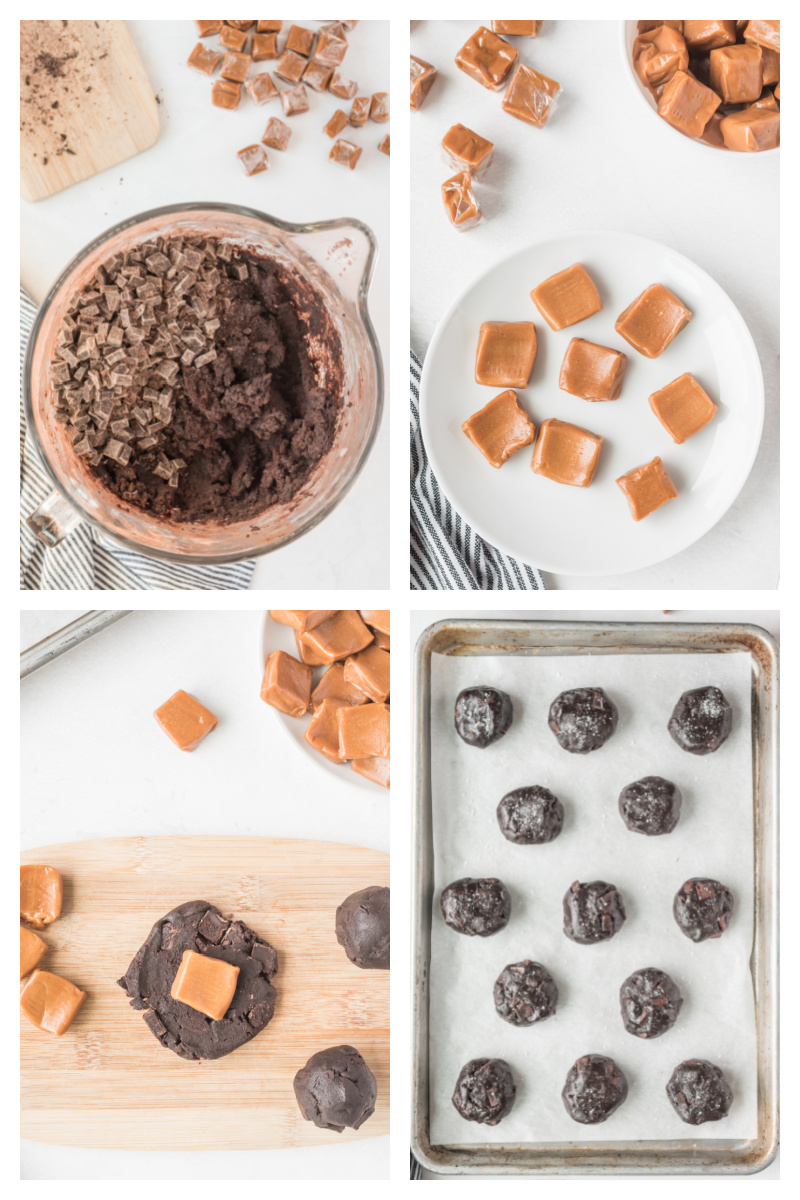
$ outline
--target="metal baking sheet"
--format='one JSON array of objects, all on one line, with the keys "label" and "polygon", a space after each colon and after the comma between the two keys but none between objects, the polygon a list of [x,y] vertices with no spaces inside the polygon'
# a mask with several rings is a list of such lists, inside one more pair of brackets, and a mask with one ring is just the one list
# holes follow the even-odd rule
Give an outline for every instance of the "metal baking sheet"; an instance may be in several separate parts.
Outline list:
[{"label": "metal baking sheet", "polygon": [[20,657],[20,678],[23,678],[117,621],[128,614],[130,610],[91,610],[21,652]]},{"label": "metal baking sheet", "polygon": [[[412,1142],[415,1154],[426,1167],[439,1174],[651,1174],[752,1173],[771,1162],[777,1142],[776,1006],[777,1002],[776,935],[776,836],[777,832],[776,771],[777,652],[769,635],[752,625],[478,621],[449,620],[430,627],[418,642],[416,664],[416,821],[414,1095]],[[747,1140],[713,1138],[639,1142],[591,1141],[552,1142],[513,1147],[431,1145],[430,1139],[428,1037],[433,858],[430,739],[431,657],[433,653],[459,656],[492,655],[704,654],[744,652],[750,659],[754,812],[755,933],[751,967],[756,1005],[758,1136]]]}]

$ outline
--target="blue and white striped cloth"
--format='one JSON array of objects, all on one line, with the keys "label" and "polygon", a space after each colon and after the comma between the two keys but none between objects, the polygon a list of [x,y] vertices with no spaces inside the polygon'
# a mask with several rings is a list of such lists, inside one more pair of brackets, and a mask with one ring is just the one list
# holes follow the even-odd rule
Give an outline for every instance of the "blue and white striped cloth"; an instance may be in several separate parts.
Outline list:
[{"label": "blue and white striped cloth", "polygon": [[412,351],[410,357],[411,385],[410,422],[411,474],[410,590],[544,590],[545,586],[539,571],[504,554],[481,539],[454,509],[442,492],[430,466],[421,436],[419,414],[419,385],[421,377],[421,364]]},{"label": "blue and white striped cloth", "polygon": [[[28,440],[22,401],[20,411],[20,590],[114,590],[121,589],[144,590],[157,589],[180,590],[240,590],[248,587],[255,564],[253,560],[232,564],[208,566],[176,565],[149,558],[121,547],[106,539],[86,523],[81,524],[56,547],[47,547],[38,540],[26,524],[26,517],[37,509],[53,488]],[[37,308],[24,291],[20,288],[20,366],[22,371],[27,343]]]}]

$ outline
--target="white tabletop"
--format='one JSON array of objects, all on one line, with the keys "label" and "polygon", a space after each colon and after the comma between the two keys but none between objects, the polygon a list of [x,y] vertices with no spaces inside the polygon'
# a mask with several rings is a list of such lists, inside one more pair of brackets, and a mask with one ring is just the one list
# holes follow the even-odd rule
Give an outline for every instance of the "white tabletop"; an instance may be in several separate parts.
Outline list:
[{"label": "white tabletop", "polygon": [[[338,106],[348,110],[348,102],[309,90],[310,112],[289,119],[293,135],[287,152],[269,151],[270,169],[262,174],[246,178],[235,152],[259,139],[270,116],[283,116],[277,101],[258,108],[246,97],[236,113],[212,107],[209,78],[185,65],[197,38],[194,20],[175,21],[130,21],[126,22],[159,103],[161,133],[157,144],[146,152],[43,201],[21,203],[21,283],[38,303],[64,266],[92,237],[124,218],[163,204],[202,200],[245,204],[295,223],[354,216],[367,224],[378,238],[379,254],[370,294],[370,311],[388,368],[389,260],[389,160],[376,147],[391,125],[369,122],[362,130],[352,130],[352,140],[363,147],[361,159],[352,172],[327,161],[331,143],[321,129]],[[268,587],[383,587],[388,585],[388,422],[385,418],[370,458],[348,496],[321,525],[294,544],[258,561],[251,587]],[[362,21],[348,34],[349,47],[343,72],[358,81],[361,95],[389,89],[388,21]],[[295,21],[315,30],[323,22]],[[257,68],[269,70],[275,65],[266,61]]]},{"label": "white tabletop", "polygon": [[[133,613],[23,680],[21,720],[21,843],[23,848],[74,840],[140,835],[241,835],[310,838],[389,850],[388,795],[376,787],[374,796],[350,784],[351,772],[344,767],[339,778],[323,768],[287,734],[277,713],[259,700],[261,613],[183,612]],[[23,1142],[23,1179],[208,1178],[384,1178],[388,1173],[388,1136],[301,1149],[241,1152],[140,1152],[105,1151]],[[157,726],[152,711],[180,687],[194,694],[220,717],[220,725],[193,754],[180,753]],[[23,645],[46,630],[26,612],[21,615]]]},{"label": "white tabletop", "polygon": [[[412,112],[412,347],[422,359],[444,310],[475,277],[523,243],[582,229],[629,231],[664,242],[699,264],[727,291],[748,324],[760,356],[766,391],[766,418],[759,454],[746,485],[722,521],[693,547],[659,565],[624,575],[592,578],[545,575],[546,585],[556,588],[774,588],[778,579],[778,384],[779,293],[778,280],[778,155],[703,152],[649,113],[631,87],[621,55],[619,21],[545,21],[540,39],[512,38],[523,61],[562,84],[562,94],[550,122],[538,130],[504,114],[499,95],[486,90],[455,67],[453,56],[479,23],[474,21],[412,21],[411,51],[436,66],[440,74],[420,111]],[[440,140],[449,127],[459,121],[494,142],[496,147],[489,175],[475,189],[486,218],[476,229],[458,234],[448,225],[439,186],[452,172],[441,159]]]}]

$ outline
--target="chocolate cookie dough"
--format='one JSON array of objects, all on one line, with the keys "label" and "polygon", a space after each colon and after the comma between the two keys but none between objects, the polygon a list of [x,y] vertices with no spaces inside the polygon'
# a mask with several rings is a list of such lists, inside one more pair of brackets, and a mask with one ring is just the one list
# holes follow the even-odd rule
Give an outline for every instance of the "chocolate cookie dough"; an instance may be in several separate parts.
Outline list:
[{"label": "chocolate cookie dough", "polygon": [[487,937],[504,928],[510,918],[511,898],[505,886],[498,878],[471,879],[465,878],[450,884],[443,890],[440,901],[441,910],[446,923],[458,932],[471,936]]},{"label": "chocolate cookie dough", "polygon": [[563,900],[564,932],[570,939],[579,944],[592,944],[608,940],[621,929],[626,917],[622,896],[613,885],[602,881],[583,883],[575,881],[565,895]]},{"label": "chocolate cookie dough", "polygon": [[251,518],[294,497],[332,445],[342,402],[342,347],[322,297],[305,280],[273,260],[215,238],[177,235],[156,238],[110,256],[73,300],[62,322],[50,367],[57,421],[65,426],[75,453],[85,460],[101,482],[120,499],[156,517],[175,521],[226,524]]},{"label": "chocolate cookie dough", "polygon": [[357,1129],[374,1113],[377,1091],[375,1078],[361,1054],[352,1046],[340,1045],[320,1051],[312,1056],[294,1078],[294,1089],[298,1106],[304,1119],[321,1128],[341,1133],[345,1127]]},{"label": "chocolate cookie dough", "polygon": [[577,1122],[585,1124],[600,1124],[609,1118],[624,1102],[628,1093],[628,1085],[625,1075],[613,1059],[600,1055],[591,1054],[579,1058],[570,1069],[562,1093],[562,1099],[569,1115]]},{"label": "chocolate cookie dough", "polygon": [[388,887],[372,886],[349,895],[337,909],[335,927],[337,941],[343,946],[349,960],[361,969],[390,970],[390,891]]},{"label": "chocolate cookie dough", "polygon": [[623,1024],[628,1032],[645,1040],[661,1036],[674,1026],[683,1004],[683,999],[677,986],[668,974],[656,968],[649,967],[632,973],[620,987],[620,1002]]},{"label": "chocolate cookie dough", "polygon": [[667,1095],[674,1109],[684,1122],[696,1126],[707,1122],[720,1120],[727,1116],[733,1100],[733,1093],[722,1070],[707,1060],[691,1059],[678,1064],[666,1086]]},{"label": "chocolate cookie dough", "polygon": [[548,724],[560,746],[571,753],[585,754],[601,748],[613,734],[617,726],[618,714],[615,704],[606,694],[602,688],[578,688],[562,692],[550,705]]},{"label": "chocolate cookie dough", "polygon": [[668,724],[668,729],[673,739],[683,750],[696,755],[707,755],[719,749],[729,736],[732,725],[732,714],[730,706],[721,690],[713,685],[684,692],[676,704]]},{"label": "chocolate cookie dough", "polygon": [[503,736],[510,728],[513,718],[513,708],[511,699],[505,692],[491,687],[472,687],[461,691],[456,699],[455,708],[455,728],[461,738],[469,745],[484,749]]},{"label": "chocolate cookie dough", "polygon": [[452,1098],[453,1105],[464,1119],[493,1126],[498,1124],[512,1109],[516,1095],[516,1088],[511,1070],[503,1059],[477,1058],[467,1063],[460,1071]]},{"label": "chocolate cookie dough", "polygon": [[[158,1041],[182,1058],[192,1060],[220,1058],[254,1038],[269,1022],[274,1014],[276,992],[270,981],[277,972],[277,954],[274,948],[240,921],[227,920],[211,903],[199,900],[184,903],[156,922],[146,940],[134,957],[126,973],[118,982],[129,997],[132,1007],[143,1012],[144,1020]],[[212,1020],[193,1008],[172,998],[170,992],[185,949],[216,958],[240,968],[233,1000],[222,1020]]]},{"label": "chocolate cookie dough", "polygon": [[628,829],[649,836],[657,836],[670,833],[678,823],[682,804],[682,794],[674,783],[657,776],[647,776],[623,788],[619,797],[619,811]]},{"label": "chocolate cookie dough", "polygon": [[727,928],[732,914],[734,901],[731,891],[717,880],[704,878],[693,878],[686,881],[676,894],[673,904],[673,912],[676,922],[683,933],[696,943],[720,937]]},{"label": "chocolate cookie dough", "polygon": [[528,959],[506,966],[494,984],[494,1000],[496,1011],[501,1018],[514,1026],[528,1026],[552,1016],[556,1010],[558,998],[558,988],[553,978],[543,965]]},{"label": "chocolate cookie dough", "polygon": [[517,789],[504,796],[497,807],[497,817],[500,829],[506,839],[516,844],[528,845],[549,843],[559,836],[563,827],[564,811],[560,801],[546,788],[536,785]]}]

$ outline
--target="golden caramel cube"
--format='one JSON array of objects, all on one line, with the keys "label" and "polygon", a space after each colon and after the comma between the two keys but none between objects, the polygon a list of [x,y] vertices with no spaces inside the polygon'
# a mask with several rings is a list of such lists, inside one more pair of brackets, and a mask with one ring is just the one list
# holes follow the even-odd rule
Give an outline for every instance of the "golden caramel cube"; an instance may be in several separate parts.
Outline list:
[{"label": "golden caramel cube", "polygon": [[252,50],[252,58],[253,62],[258,62],[276,59],[278,58],[277,42],[277,33],[270,33],[258,34],[253,35]]},{"label": "golden caramel cube", "polygon": [[550,277],[537,286],[529,295],[552,330],[558,331],[586,319],[602,310],[603,306],[598,290],[585,267],[580,263],[576,263]]},{"label": "golden caramel cube", "polygon": [[627,356],[622,352],[578,338],[572,338],[569,344],[560,370],[559,387],[569,393],[590,401],[608,401],[617,399],[621,391],[627,364]]},{"label": "golden caramel cube", "polygon": [[390,707],[383,703],[369,703],[355,707],[341,707],[337,714],[339,725],[339,753],[343,759],[379,757],[388,757],[390,750]]},{"label": "golden caramel cube", "polygon": [[307,743],[334,763],[342,763],[344,760],[339,752],[339,731],[338,710],[343,707],[348,707],[343,700],[327,698],[323,700],[321,704],[315,709],[304,736]]},{"label": "golden caramel cube", "polygon": [[635,349],[648,358],[658,357],[692,318],[692,314],[671,291],[659,283],[650,285],[624,310],[615,323],[615,330]]},{"label": "golden caramel cube", "polygon": [[63,881],[60,872],[54,866],[39,864],[25,864],[20,866],[20,916],[35,928],[40,929],[53,922],[60,916],[63,900]]},{"label": "golden caramel cube", "polygon": [[39,963],[47,950],[47,944],[38,934],[20,925],[20,979],[22,979],[32,971]]},{"label": "golden caramel cube", "polygon": [[466,231],[478,225],[482,219],[481,210],[472,190],[470,173],[465,170],[448,179],[442,186],[442,199],[451,224],[459,232]]},{"label": "golden caramel cube", "polygon": [[247,32],[237,29],[231,25],[225,24],[220,31],[219,43],[226,49],[238,52],[244,51],[248,38]]},{"label": "golden caramel cube", "polygon": [[658,103],[657,113],[675,128],[689,137],[700,138],[706,125],[721,103],[721,99],[714,91],[686,72],[677,71],[665,86]]},{"label": "golden caramel cube", "polygon": [[496,21],[491,21],[492,31],[497,34],[507,36],[523,36],[535,38],[539,36],[543,24],[542,20],[525,20],[516,21],[512,20]]},{"label": "golden caramel cube", "polygon": [[261,72],[246,82],[245,87],[253,102],[257,105],[262,105],[278,96],[279,92],[268,72]]},{"label": "golden caramel cube", "polygon": [[305,643],[303,635],[293,630],[298,656],[301,662],[311,667],[324,665],[324,660],[309,646]]},{"label": "golden caramel cube", "polygon": [[371,629],[380,631],[386,635],[390,635],[390,610],[359,610],[361,616],[364,621]]},{"label": "golden caramel cube", "polygon": [[696,56],[707,53],[716,48],[736,44],[736,20],[683,20],[683,34],[687,47]]},{"label": "golden caramel cube", "polygon": [[[412,55],[410,55],[410,106],[411,110],[417,110],[421,107],[431,88],[437,76],[437,69],[426,61]],[[347,91],[347,98],[356,93]],[[334,94],[344,94],[335,90]]]},{"label": "golden caramel cube", "polygon": [[344,677],[345,681],[361,690],[373,701],[382,702],[388,700],[390,693],[390,653],[373,644],[353,656],[347,658],[344,665]]},{"label": "golden caramel cube", "polygon": [[187,60],[187,65],[209,76],[213,75],[223,56],[219,53],[206,48],[199,42],[191,52]]},{"label": "golden caramel cube", "polygon": [[536,359],[537,343],[535,327],[532,322],[484,322],[480,328],[475,367],[475,381],[480,384],[495,387],[523,388],[527,386]]},{"label": "golden caramel cube", "polygon": [[209,954],[201,954],[188,949],[183,952],[182,959],[172,985],[170,994],[173,999],[185,1004],[213,1020],[221,1020],[231,1005],[236,989],[240,968]]},{"label": "golden caramel cube", "polygon": [[744,30],[744,41],[766,48],[780,53],[780,20],[748,20]]},{"label": "golden caramel cube", "polygon": [[[719,124],[725,146],[730,150],[745,152],[754,152],[777,148],[780,144],[780,112],[764,108],[752,106],[726,115]],[[779,88],[775,88],[775,95],[778,95]]]},{"label": "golden caramel cube", "polygon": [[181,751],[192,752],[206,736],[218,726],[218,718],[194,697],[183,690],[179,690],[154,712],[154,716],[162,728]]},{"label": "golden caramel cube", "polygon": [[260,694],[263,701],[288,715],[298,717],[303,715],[309,708],[312,677],[311,667],[299,661],[292,656],[282,651],[275,651],[268,656]]},{"label": "golden caramel cube", "polygon": [[221,70],[221,79],[240,84],[246,80],[252,60],[249,55],[229,51],[225,53]]},{"label": "golden caramel cube", "polygon": [[538,127],[543,126],[548,120],[555,108],[556,102],[561,89],[559,83],[521,63],[516,69],[507,89],[502,102],[503,110],[518,119]]},{"label": "golden caramel cube", "polygon": [[689,66],[689,55],[683,35],[665,23],[645,32],[641,32],[634,41],[632,55],[634,68],[641,82],[652,91],[657,92],[668,82],[677,71],[687,71]]},{"label": "golden caramel cube", "polygon": [[449,129],[442,140],[442,147],[447,158],[458,171],[467,171],[475,179],[483,179],[492,160],[494,144],[462,124],[456,124]]},{"label": "golden caramel cube", "polygon": [[86,993],[61,976],[37,969],[30,976],[22,988],[20,995],[20,1006],[23,1013],[34,1025],[43,1030],[60,1036],[64,1034],[86,999]]},{"label": "golden caramel cube", "polygon": [[350,768],[368,779],[388,789],[390,788],[390,757],[373,757],[362,759],[350,759]]},{"label": "golden caramel cube", "polygon": [[520,404],[514,391],[507,390],[490,400],[482,409],[475,413],[462,424],[463,431],[493,467],[500,468],[512,454],[524,446],[532,444],[535,438],[535,427]]},{"label": "golden caramel cube", "polygon": [[232,111],[238,108],[241,97],[241,85],[224,79],[216,80],[212,87],[212,105]]},{"label": "golden caramel cube", "polygon": [[631,517],[638,522],[678,495],[677,491],[660,458],[656,456],[651,462],[636,468],[619,477],[616,481],[628,501]]},{"label": "golden caramel cube", "polygon": [[455,61],[458,68],[485,87],[491,90],[499,90],[505,83],[517,62],[518,56],[517,50],[484,26],[481,26],[467,41],[456,54]]},{"label": "golden caramel cube", "polygon": [[364,692],[354,684],[347,682],[344,677],[344,666],[343,662],[337,662],[328,667],[311,696],[312,709],[316,712],[325,699],[338,700],[352,706],[360,705],[367,702],[368,698]]},{"label": "golden caramel cube", "polygon": [[274,73],[286,81],[295,84],[299,82],[306,68],[307,62],[304,57],[290,50],[284,50],[274,68]]},{"label": "golden caramel cube", "polygon": [[317,627],[334,615],[337,610],[270,610],[270,616],[277,622],[289,626],[300,633],[304,633]]},{"label": "golden caramel cube", "polygon": [[296,25],[292,25],[288,33],[285,45],[286,49],[305,57],[309,57],[315,38],[315,33],[310,29]]},{"label": "golden caramel cube", "polygon": [[705,427],[713,418],[717,410],[717,406],[691,374],[685,373],[648,397],[651,409],[675,443],[681,444]]},{"label": "golden caramel cube", "polygon": [[596,471],[603,442],[603,438],[573,424],[552,418],[542,423],[530,467],[534,472],[561,484],[582,487],[589,487]]},{"label": "golden caramel cube", "polygon": [[710,57],[710,85],[726,104],[752,102],[758,100],[761,94],[763,84],[762,73],[762,53],[758,46],[743,44],[712,50]]},{"label": "golden caramel cube", "polygon": [[363,649],[373,641],[373,635],[355,610],[339,610],[331,617],[303,635],[305,641],[327,664],[344,659]]},{"label": "golden caramel cube", "polygon": [[287,124],[276,117],[269,118],[269,120],[262,135],[261,140],[265,145],[283,152],[287,149],[291,136],[291,129]]}]

